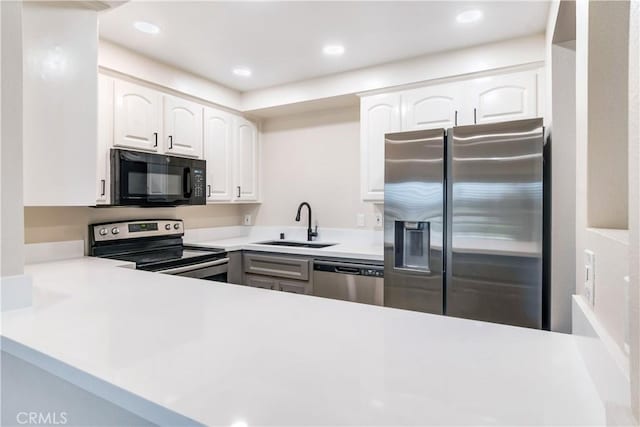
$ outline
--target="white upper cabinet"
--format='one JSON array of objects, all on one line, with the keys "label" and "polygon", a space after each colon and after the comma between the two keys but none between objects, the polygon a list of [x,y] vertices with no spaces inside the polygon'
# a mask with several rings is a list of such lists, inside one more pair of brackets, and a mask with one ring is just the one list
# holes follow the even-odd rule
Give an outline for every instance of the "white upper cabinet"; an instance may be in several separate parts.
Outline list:
[{"label": "white upper cabinet", "polygon": [[125,81],[115,80],[114,92],[115,109],[114,116],[114,146],[154,152],[158,151],[159,141],[161,137],[162,95],[157,91]]},{"label": "white upper cabinet", "polygon": [[203,107],[198,104],[172,96],[164,95],[164,141],[165,153],[170,154],[200,158],[203,154]]},{"label": "white upper cabinet", "polygon": [[431,86],[409,90],[402,93],[402,130],[414,130],[440,128],[448,128],[456,125],[462,121],[460,107],[461,90],[457,83]]},{"label": "white upper cabinet", "polygon": [[205,107],[204,112],[204,158],[207,164],[207,201],[231,201],[233,196],[233,118],[231,114],[223,111]]},{"label": "white upper cabinet", "polygon": [[363,200],[376,201],[384,201],[384,134],[401,130],[401,97],[399,93],[389,94],[375,95],[362,98],[361,103],[361,192]]},{"label": "white upper cabinet", "polygon": [[478,78],[468,82],[467,98],[463,101],[466,108],[465,114],[469,113],[468,108],[475,108],[470,112],[475,118],[474,122],[478,124],[532,118],[538,116],[537,105],[537,96],[538,92],[537,83],[537,73],[532,71],[517,73]]},{"label": "white upper cabinet", "polygon": [[110,202],[110,149],[113,143],[113,120],[114,98],[114,79],[104,75],[99,75],[98,82],[98,136],[97,159],[96,203],[102,204]]},{"label": "white upper cabinet", "polygon": [[258,134],[256,126],[251,122],[241,117],[235,117],[235,166],[236,170],[235,177],[234,199],[241,201],[258,201],[258,158],[259,154],[258,149]]},{"label": "white upper cabinet", "polygon": [[428,86],[397,92],[361,97],[361,187],[362,199],[366,201],[384,201],[384,134],[391,132],[441,128],[532,118],[540,116],[539,106],[544,105],[541,99],[537,69],[513,73],[501,74]]}]

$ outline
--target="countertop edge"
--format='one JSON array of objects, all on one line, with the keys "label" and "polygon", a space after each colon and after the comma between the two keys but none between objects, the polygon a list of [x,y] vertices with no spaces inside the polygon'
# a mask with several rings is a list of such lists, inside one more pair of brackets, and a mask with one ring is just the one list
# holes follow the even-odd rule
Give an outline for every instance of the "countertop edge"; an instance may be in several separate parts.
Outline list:
[{"label": "countertop edge", "polygon": [[55,358],[0,334],[0,349],[5,352],[37,367],[82,389],[94,395],[126,410],[148,421],[157,425],[186,426],[205,426],[202,423],[170,410],[165,407],[153,402],[68,364]]}]

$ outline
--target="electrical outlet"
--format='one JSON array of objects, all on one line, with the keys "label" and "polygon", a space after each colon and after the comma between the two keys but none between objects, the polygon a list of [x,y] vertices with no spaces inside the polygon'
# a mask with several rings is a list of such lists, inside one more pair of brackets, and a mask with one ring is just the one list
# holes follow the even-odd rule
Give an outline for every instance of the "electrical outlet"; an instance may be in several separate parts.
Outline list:
[{"label": "electrical outlet", "polygon": [[357,226],[360,227],[364,227],[365,225],[365,215],[363,214],[357,214]]},{"label": "electrical outlet", "polygon": [[584,285],[584,295],[586,299],[591,306],[594,306],[595,298],[595,253],[589,250],[585,250],[584,253],[585,282]]},{"label": "electrical outlet", "polygon": [[378,227],[382,227],[383,225],[383,215],[380,213],[376,213],[375,216],[375,226]]},{"label": "electrical outlet", "polygon": [[245,214],[244,217],[243,224],[246,226],[248,226],[252,224],[252,216],[249,214]]}]

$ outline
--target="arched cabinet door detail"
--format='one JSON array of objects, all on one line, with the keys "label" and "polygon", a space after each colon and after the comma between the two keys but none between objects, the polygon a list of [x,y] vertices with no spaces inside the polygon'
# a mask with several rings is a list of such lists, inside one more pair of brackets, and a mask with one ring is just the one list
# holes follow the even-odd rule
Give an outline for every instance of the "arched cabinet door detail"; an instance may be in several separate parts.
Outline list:
[{"label": "arched cabinet door detail", "polygon": [[162,95],[154,90],[124,81],[116,80],[114,87],[114,146],[134,149],[154,152],[159,151],[159,138],[161,138],[161,117]]},{"label": "arched cabinet door detail", "polygon": [[208,201],[231,201],[233,197],[232,187],[233,183],[233,126],[231,114],[222,111],[206,107],[204,113],[204,158],[207,163],[207,186],[206,193]]},{"label": "arched cabinet door detail", "polygon": [[414,89],[402,93],[403,107],[402,111],[403,117],[403,130],[415,130],[441,128],[448,128],[462,123],[462,111],[460,111],[460,91],[457,84],[446,84]]},{"label": "arched cabinet door detail", "polygon": [[165,153],[170,154],[200,158],[203,156],[203,107],[195,103],[186,100],[171,96],[164,96],[164,120],[165,126],[164,141]]},{"label": "arched cabinet door detail", "polygon": [[470,93],[473,97],[475,124],[487,123],[532,118],[538,116],[537,105],[537,77],[535,73],[528,72],[508,75],[496,76],[472,81]]},{"label": "arched cabinet door detail", "polygon": [[363,200],[374,201],[384,201],[384,134],[401,130],[401,96],[397,94],[384,94],[365,97],[361,101],[361,192]]}]

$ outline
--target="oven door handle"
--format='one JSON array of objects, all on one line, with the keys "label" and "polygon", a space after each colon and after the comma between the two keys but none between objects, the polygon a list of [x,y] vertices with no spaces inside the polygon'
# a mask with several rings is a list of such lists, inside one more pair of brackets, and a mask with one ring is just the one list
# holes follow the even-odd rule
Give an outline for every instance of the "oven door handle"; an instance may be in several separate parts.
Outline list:
[{"label": "oven door handle", "polygon": [[191,264],[191,265],[172,268],[161,270],[155,272],[166,274],[177,274],[189,271],[198,270],[203,268],[216,266],[225,264],[229,262],[229,258],[223,258],[221,259],[215,260],[207,262],[196,264]]},{"label": "oven door handle", "polygon": [[189,198],[191,197],[193,188],[192,189],[191,169],[188,167],[186,167],[183,172],[183,177],[184,181],[183,188],[184,192],[184,196],[185,198]]}]

